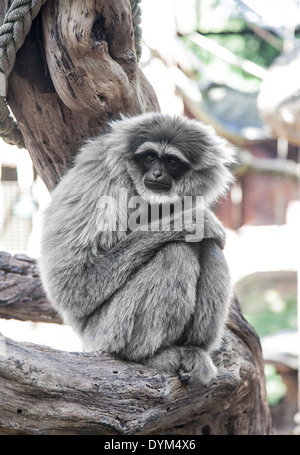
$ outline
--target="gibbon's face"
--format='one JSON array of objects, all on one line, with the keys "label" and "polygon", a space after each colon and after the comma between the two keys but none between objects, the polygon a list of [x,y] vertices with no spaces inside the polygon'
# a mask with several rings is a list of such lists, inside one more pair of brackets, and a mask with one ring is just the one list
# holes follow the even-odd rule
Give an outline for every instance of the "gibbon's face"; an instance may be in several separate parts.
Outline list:
[{"label": "gibbon's face", "polygon": [[167,146],[163,148],[154,143],[146,143],[134,154],[134,159],[141,173],[145,187],[155,193],[168,193],[172,188],[175,182],[179,180],[184,175],[188,168],[188,164],[179,151],[172,147]]},{"label": "gibbon's face", "polygon": [[231,146],[223,139],[217,136],[212,128],[196,120],[191,120],[181,116],[173,117],[157,113],[148,113],[112,123],[113,131],[112,139],[116,138],[116,144],[120,151],[120,155],[115,153],[115,147],[112,140],[112,150],[113,162],[117,169],[124,156],[126,165],[126,170],[132,182],[134,191],[150,203],[172,203],[185,196],[204,196],[206,205],[209,206],[227,193],[234,179],[230,167],[235,164],[234,152]]}]

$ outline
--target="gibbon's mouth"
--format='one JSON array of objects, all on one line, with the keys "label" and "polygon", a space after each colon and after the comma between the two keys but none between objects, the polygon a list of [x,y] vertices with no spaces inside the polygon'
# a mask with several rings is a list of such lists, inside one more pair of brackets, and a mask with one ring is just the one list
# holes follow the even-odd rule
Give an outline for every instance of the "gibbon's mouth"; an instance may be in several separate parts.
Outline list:
[{"label": "gibbon's mouth", "polygon": [[168,183],[160,182],[148,181],[144,181],[144,183],[147,189],[149,189],[155,192],[166,192],[170,190],[172,186]]}]

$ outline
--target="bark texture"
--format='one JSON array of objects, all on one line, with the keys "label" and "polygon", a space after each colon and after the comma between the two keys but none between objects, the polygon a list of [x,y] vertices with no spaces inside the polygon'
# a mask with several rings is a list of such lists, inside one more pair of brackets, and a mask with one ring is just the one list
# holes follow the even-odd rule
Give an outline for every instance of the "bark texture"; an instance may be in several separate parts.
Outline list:
[{"label": "bark texture", "polygon": [[[159,435],[224,434],[262,434],[270,432],[270,422],[266,413],[261,394],[259,383],[263,380],[262,365],[258,365],[248,346],[235,332],[227,330],[225,342],[217,357],[220,370],[219,376],[211,387],[195,390],[182,386],[178,378],[161,375],[140,365],[121,362],[107,355],[99,353],[69,353],[27,343],[16,343],[11,340],[0,338],[0,394],[2,398],[0,421],[0,434],[155,434]],[[254,334],[243,320],[244,329],[252,339]],[[232,309],[233,320],[237,315],[237,309]]]},{"label": "bark texture", "polygon": [[12,256],[8,253],[0,252],[0,318],[5,319],[14,319],[22,321],[45,322],[61,323],[61,320],[50,304],[42,288],[37,269],[37,263],[32,259],[23,255]]},{"label": "bark texture", "polygon": [[[234,299],[223,345],[215,359],[221,373],[211,387],[194,390],[181,384],[178,378],[159,374],[138,364],[122,362],[102,353],[69,353],[27,343],[18,343],[0,336],[0,434],[182,434],[269,434],[271,430],[270,414],[266,398],[262,356],[258,337],[242,316],[238,303]],[[104,131],[110,119],[118,118],[121,113],[131,115],[160,109],[155,94],[138,67],[135,54],[129,0],[68,0],[62,1],[48,0],[36,20],[22,48],[18,53],[14,70],[9,79],[8,101],[21,129],[35,167],[50,191],[72,162],[80,143],[90,136]],[[35,262],[24,256],[12,257],[6,253],[0,253],[0,317],[36,321],[61,322],[42,291]],[[4,0],[0,4],[0,22],[11,1]]]},{"label": "bark texture", "polygon": [[[61,176],[70,165],[79,145],[87,138],[103,132],[106,128],[109,120],[119,118],[121,113],[133,115],[148,111],[158,111],[159,107],[155,93],[138,66],[136,58],[129,0],[83,0],[58,2],[54,0],[48,0],[35,20],[23,46],[18,53],[14,69],[9,79],[8,101],[23,135],[25,144],[31,155],[35,168],[46,184],[49,190],[53,189]],[[5,11],[2,4],[2,17],[2,21]]]}]

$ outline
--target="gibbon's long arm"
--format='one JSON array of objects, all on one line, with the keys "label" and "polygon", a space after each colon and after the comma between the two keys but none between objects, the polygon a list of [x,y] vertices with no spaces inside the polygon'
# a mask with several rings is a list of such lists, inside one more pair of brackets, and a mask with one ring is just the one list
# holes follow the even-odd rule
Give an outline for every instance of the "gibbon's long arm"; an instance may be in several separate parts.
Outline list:
[{"label": "gibbon's long arm", "polygon": [[[93,256],[90,264],[85,275],[86,282],[97,283],[97,300],[91,298],[87,295],[83,296],[85,302],[85,306],[72,307],[72,310],[77,317],[83,317],[94,312],[98,307],[108,300],[127,283],[131,276],[153,257],[160,248],[168,242],[185,241],[185,235],[189,234],[192,232],[184,229],[181,231],[172,231],[146,232],[137,231],[131,233],[107,252],[99,252],[98,256]],[[224,248],[225,234],[224,229],[221,223],[210,210],[205,210],[204,231],[203,239],[214,239],[220,248]],[[86,285],[81,288],[89,295],[89,286]],[[91,290],[95,295],[95,289]]]},{"label": "gibbon's long arm", "polygon": [[198,284],[198,297],[188,339],[188,343],[192,345],[198,345],[200,339],[200,347],[209,352],[218,348],[221,340],[222,328],[227,316],[232,293],[231,279],[227,263],[222,250],[218,247],[214,241],[209,239],[201,243],[200,250],[199,259],[201,271]]}]

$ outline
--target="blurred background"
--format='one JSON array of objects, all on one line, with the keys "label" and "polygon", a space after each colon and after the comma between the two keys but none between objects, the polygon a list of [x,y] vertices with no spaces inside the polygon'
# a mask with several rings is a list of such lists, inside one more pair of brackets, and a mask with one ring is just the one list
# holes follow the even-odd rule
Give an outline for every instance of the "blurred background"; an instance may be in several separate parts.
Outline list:
[{"label": "blurred background", "polygon": [[[139,64],[156,92],[163,113],[184,114],[213,125],[218,133],[236,145],[239,162],[235,183],[229,195],[220,201],[214,210],[227,229],[227,241],[225,252],[230,268],[233,284],[245,316],[260,336],[264,356],[268,398],[271,409],[275,434],[294,434],[297,430],[294,417],[297,412],[297,385],[299,338],[297,331],[297,276],[299,272],[300,256],[299,238],[300,224],[300,0],[142,0],[143,55]],[[51,197],[37,175],[27,152],[0,142],[0,249],[13,254],[22,253],[38,259],[41,216]],[[19,341],[29,341],[71,351],[81,350],[80,342],[69,327],[37,323],[0,320],[0,332]]]}]

